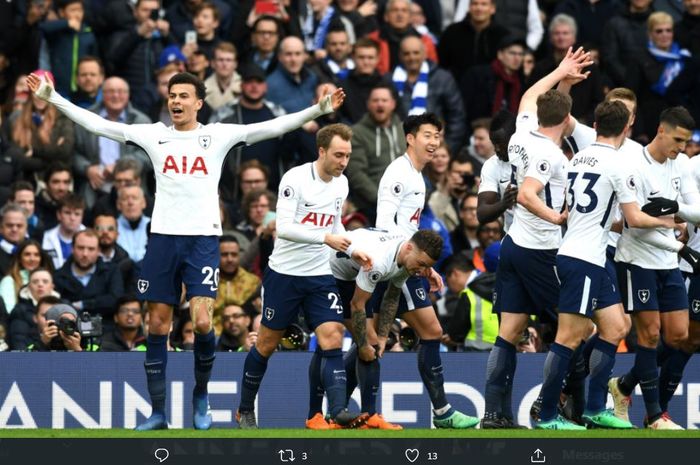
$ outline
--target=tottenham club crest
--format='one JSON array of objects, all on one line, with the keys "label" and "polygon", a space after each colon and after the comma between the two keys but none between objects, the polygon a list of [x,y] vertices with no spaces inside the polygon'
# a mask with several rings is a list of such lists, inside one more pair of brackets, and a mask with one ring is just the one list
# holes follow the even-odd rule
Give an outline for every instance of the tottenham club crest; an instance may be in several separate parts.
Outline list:
[{"label": "tottenham club crest", "polygon": [[343,199],[339,197],[335,199],[335,205],[336,211],[340,212],[342,207]]},{"label": "tottenham club crest", "polygon": [[264,312],[264,316],[267,321],[271,321],[274,318],[275,310],[269,307],[266,307]]},{"label": "tottenham club crest", "polygon": [[596,310],[597,306],[597,300],[596,298],[592,298],[591,300],[591,304],[592,310]]},{"label": "tottenham club crest", "polygon": [[201,136],[199,136],[198,141],[200,146],[204,149],[208,149],[208,148],[211,144],[211,136],[205,135]]},{"label": "tottenham club crest", "polygon": [[680,177],[676,177],[671,180],[672,186],[675,191],[678,192],[680,191],[681,179]]},{"label": "tottenham club crest", "polygon": [[697,314],[700,313],[700,300],[694,299],[692,303],[692,311]]},{"label": "tottenham club crest", "polygon": [[415,290],[416,296],[421,300],[425,300],[426,298],[425,290],[423,288],[419,288]]},{"label": "tottenham club crest", "polygon": [[649,299],[650,295],[650,291],[647,289],[640,289],[642,290],[638,290],[638,296],[639,300],[643,303],[647,303]]},{"label": "tottenham club crest", "polygon": [[146,292],[149,286],[149,281],[147,280],[139,279],[137,282],[137,287],[139,292],[142,294]]}]

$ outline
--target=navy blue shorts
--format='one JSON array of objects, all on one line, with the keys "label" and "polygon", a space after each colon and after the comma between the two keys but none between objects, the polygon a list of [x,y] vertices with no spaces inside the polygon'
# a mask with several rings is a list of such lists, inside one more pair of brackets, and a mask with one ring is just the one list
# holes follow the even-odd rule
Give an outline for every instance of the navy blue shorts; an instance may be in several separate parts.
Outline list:
[{"label": "navy blue shorts", "polygon": [[683,274],[687,288],[688,295],[689,317],[691,320],[700,321],[700,275],[694,275],[690,273],[683,272]]},{"label": "navy blue shorts", "polygon": [[[343,317],[346,319],[351,319],[351,303],[355,290],[356,285],[355,281],[347,281],[336,279],[336,284],[338,288],[340,295],[343,308]],[[378,305],[381,301],[381,299],[375,291],[365,307],[365,313],[367,318],[372,318],[374,305]]]},{"label": "navy blue shorts", "polygon": [[149,238],[146,253],[142,263],[140,276],[137,282],[138,297],[142,300],[179,306],[181,300],[182,284],[186,286],[186,297],[188,301],[193,297],[207,297],[216,298],[218,288],[220,255],[218,236],[192,236],[168,235],[153,233]]},{"label": "navy blue shorts", "polygon": [[[402,294],[399,301],[397,316],[409,311],[427,307],[433,307],[429,295],[430,284],[426,278],[415,276],[411,276],[406,282],[402,288]],[[379,312],[382,298],[388,286],[389,282],[379,282],[374,292],[372,301],[374,304],[372,309],[375,314]]]},{"label": "navy blue shorts", "polygon": [[617,261],[616,266],[621,298],[626,312],[631,313],[638,311],[655,311],[666,312],[688,308],[688,296],[682,274],[678,268],[667,270],[653,270],[645,269],[635,265]]},{"label": "navy blue shorts", "polygon": [[264,274],[261,294],[262,298],[262,324],[271,329],[276,330],[286,329],[290,324],[296,322],[299,312],[303,310],[305,321],[313,331],[321,324],[329,321],[343,323],[343,307],[335,279],[332,275],[310,276],[292,276],[279,273],[268,267]]},{"label": "navy blue shorts", "polygon": [[517,245],[513,242],[511,237],[507,235],[502,242],[498,269],[499,279],[497,294],[497,299],[499,311],[510,313],[521,313],[555,318],[559,297],[559,283],[556,267],[557,249],[540,250],[524,248]]},{"label": "navy blue shorts", "polygon": [[619,294],[613,283],[610,274],[613,270],[595,265],[589,262],[563,255],[557,255],[557,273],[561,282],[558,313],[579,314],[591,319],[595,310],[606,308],[621,302]]},{"label": "navy blue shorts", "polygon": [[605,267],[609,270],[610,276],[616,289],[617,289],[619,293],[619,287],[617,279],[617,272],[614,258],[616,252],[616,248],[610,245],[608,245],[606,249],[606,263]]}]

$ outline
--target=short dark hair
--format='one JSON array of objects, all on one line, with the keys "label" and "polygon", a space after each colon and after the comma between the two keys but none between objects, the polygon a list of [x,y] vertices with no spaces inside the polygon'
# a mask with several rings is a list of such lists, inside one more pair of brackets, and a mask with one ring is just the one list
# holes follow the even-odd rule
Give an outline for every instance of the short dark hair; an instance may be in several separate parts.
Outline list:
[{"label": "short dark hair", "polygon": [[102,62],[98,57],[91,55],[83,55],[78,61],[77,67],[75,68],[79,68],[81,64],[88,62],[93,62],[97,63],[101,73],[104,75],[104,66]]},{"label": "short dark hair", "polygon": [[398,100],[395,87],[391,84],[387,82],[379,82],[379,83],[375,85],[371,88],[369,93],[368,96],[368,100],[374,91],[379,89],[383,89],[387,90],[395,101],[399,101]]},{"label": "short dark hair", "polygon": [[141,309],[141,313],[143,313],[143,307],[140,300],[136,297],[136,295],[130,293],[121,296],[117,299],[115,309],[118,311],[120,307],[127,303],[134,302],[139,302],[139,306]]},{"label": "short dark hair", "polygon": [[436,261],[439,259],[443,249],[443,239],[438,233],[432,230],[419,230],[411,237],[410,241],[414,243],[416,247],[423,251],[431,258]]},{"label": "short dark hair", "polygon": [[537,115],[540,127],[552,127],[561,124],[571,111],[572,101],[570,96],[555,89],[552,89],[537,97]]},{"label": "short dark hair", "polygon": [[464,253],[457,253],[448,259],[446,264],[444,266],[444,270],[445,276],[449,276],[455,270],[467,273],[472,271],[474,268],[473,264]]},{"label": "short dark hair", "polygon": [[200,12],[206,9],[210,9],[212,11],[214,19],[218,21],[220,20],[220,14],[219,10],[214,3],[208,2],[209,1],[204,1],[197,7],[194,13],[194,17],[200,14]]},{"label": "short dark hair", "polygon": [[680,127],[692,131],[695,127],[695,121],[687,109],[681,106],[674,106],[666,109],[662,111],[659,117],[660,123],[664,124],[673,128]]},{"label": "short dark hair", "polygon": [[[63,303],[61,299],[54,295],[49,294],[42,297],[37,301],[37,305],[34,308],[34,312],[38,315],[40,305],[47,304],[53,306],[58,304]],[[42,271],[49,271],[44,268],[41,268]]]},{"label": "short dark hair", "polygon": [[404,135],[407,136],[411,134],[415,137],[422,125],[431,125],[435,127],[440,131],[443,129],[443,124],[440,118],[434,113],[425,113],[418,115],[412,115],[407,117],[404,121],[403,125]]},{"label": "short dark hair", "polygon": [[59,201],[57,207],[57,212],[64,208],[79,209],[84,211],[86,206],[85,201],[83,197],[77,194],[73,193],[68,193],[64,198]]},{"label": "short dark hair", "polygon": [[219,237],[219,244],[228,243],[234,243],[239,244],[239,242],[235,236],[229,234],[225,234]]},{"label": "short dark hair", "polygon": [[624,130],[629,120],[630,113],[624,104],[618,100],[613,101],[604,101],[596,106],[594,114],[597,135],[605,137],[615,137],[620,135]]},{"label": "short dark hair", "polygon": [[375,49],[379,54],[380,50],[380,45],[374,40],[367,37],[363,37],[356,40],[354,47],[354,50],[357,50],[359,48],[371,48]]},{"label": "short dark hair", "polygon": [[178,73],[171,77],[168,83],[168,89],[169,93],[173,85],[180,84],[187,84],[191,85],[195,88],[195,92],[198,99],[204,100],[206,96],[206,87],[201,79],[191,74],[187,73]]},{"label": "short dark hair", "polygon": [[143,165],[139,160],[131,158],[121,157],[116,162],[113,169],[113,175],[130,170],[133,171],[136,178],[140,178],[142,173],[142,169]]},{"label": "short dark hair", "polygon": [[269,172],[269,168],[256,159],[252,159],[244,162],[239,165],[238,172],[239,179],[244,172],[250,169],[257,169],[263,173],[267,182],[270,174]]},{"label": "short dark hair", "polygon": [[11,193],[9,198],[14,201],[16,193],[20,191],[30,191],[35,192],[35,190],[31,183],[27,181],[15,181],[11,186]]},{"label": "short dark hair", "polygon": [[67,165],[60,162],[56,162],[49,165],[44,174],[44,182],[48,184],[51,178],[55,173],[62,172],[68,172],[71,180],[73,179],[71,168]]},{"label": "short dark hair", "polygon": [[493,117],[489,131],[489,136],[494,147],[497,155],[501,160],[507,160],[507,153],[509,141],[512,135],[514,134],[516,127],[515,123],[516,119],[513,114],[506,110],[501,110]]},{"label": "short dark hair", "polygon": [[340,123],[335,123],[324,127],[320,130],[318,132],[316,136],[316,143],[318,148],[328,149],[332,140],[335,136],[339,136],[343,141],[350,141],[352,138],[352,130],[350,126]]},{"label": "short dark hair", "polygon": [[56,3],[56,8],[59,10],[64,9],[68,6],[74,3],[78,3],[83,4],[83,0],[57,0]]},{"label": "short dark hair", "polygon": [[491,125],[491,118],[485,117],[481,117],[483,118],[478,118],[472,121],[471,125],[472,131],[472,132],[476,130],[477,129],[484,129],[489,130]]},{"label": "short dark hair", "polygon": [[264,21],[267,21],[275,23],[277,30],[278,37],[281,39],[283,34],[283,29],[278,19],[274,16],[267,14],[260,16],[255,20],[251,29],[253,32],[256,31],[259,24]]}]

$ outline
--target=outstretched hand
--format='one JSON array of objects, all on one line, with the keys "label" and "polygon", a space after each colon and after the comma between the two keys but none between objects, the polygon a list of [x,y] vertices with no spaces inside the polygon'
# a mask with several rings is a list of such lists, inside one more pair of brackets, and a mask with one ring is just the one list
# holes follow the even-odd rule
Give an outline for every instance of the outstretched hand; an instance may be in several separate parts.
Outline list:
[{"label": "outstretched hand", "polygon": [[333,93],[329,93],[330,86],[324,86],[322,89],[322,95],[324,95],[320,102],[321,109],[325,115],[326,114],[331,113],[337,111],[342,105],[345,99],[345,91],[341,88],[336,89]]},{"label": "outstretched hand", "polygon": [[32,73],[27,76],[26,81],[28,88],[40,98],[47,100],[50,96],[53,89],[53,84],[49,78],[45,74],[42,78],[33,73]]},{"label": "outstretched hand", "polygon": [[373,264],[371,256],[365,252],[360,250],[354,250],[352,253],[352,259],[362,266],[363,270],[367,271],[371,270]]},{"label": "outstretched hand", "polygon": [[558,66],[558,69],[565,73],[563,79],[568,80],[572,85],[587,78],[588,74],[581,71],[594,63],[589,52],[586,52],[581,46],[575,51],[570,47],[568,50],[566,55]]}]

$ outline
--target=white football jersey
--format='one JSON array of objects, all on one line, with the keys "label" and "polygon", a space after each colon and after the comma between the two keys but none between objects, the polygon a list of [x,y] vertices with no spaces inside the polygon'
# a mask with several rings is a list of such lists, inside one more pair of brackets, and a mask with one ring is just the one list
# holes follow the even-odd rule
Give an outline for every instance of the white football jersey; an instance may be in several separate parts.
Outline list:
[{"label": "white football jersey", "polygon": [[390,281],[394,287],[401,288],[409,276],[405,269],[397,264],[400,246],[406,241],[402,234],[392,234],[377,230],[358,229],[347,233],[352,242],[353,249],[363,251],[369,254],[372,259],[372,268],[368,271],[362,269],[360,265],[346,255],[337,253],[332,255],[330,261],[331,270],[335,278],[346,281],[356,281],[356,285],[361,289],[367,292],[373,292],[378,282],[383,281]]},{"label": "white football jersey", "polygon": [[159,122],[154,124],[123,125],[123,137],[129,143],[141,147],[148,155],[153,165],[156,182],[155,202],[151,225],[151,232],[172,235],[222,235],[222,230],[219,206],[218,186],[225,157],[232,147],[246,142],[247,130],[245,125],[215,124],[201,126],[192,131],[178,131]]},{"label": "white football jersey", "polygon": [[386,169],[380,181],[378,192],[376,227],[391,233],[401,232],[405,238],[409,238],[418,230],[421,212],[424,207],[426,188],[422,173],[414,167],[408,155],[406,154],[393,161]]},{"label": "white football jersey", "polygon": [[[494,155],[487,159],[483,165],[481,171],[481,179],[478,191],[479,195],[483,192],[495,192],[502,198],[507,188],[511,183],[512,167],[508,161],[504,162]],[[513,206],[504,212],[504,229],[507,233],[513,218]]]},{"label": "white football jersey", "polygon": [[621,162],[618,151],[610,145],[597,142],[577,153],[568,164],[568,185],[566,198],[569,211],[567,229],[558,254],[576,258],[603,267],[606,260],[607,234],[613,221],[613,209],[616,204],[636,202],[635,179],[632,169]]},{"label": "white football jersey", "polygon": [[[276,222],[278,233],[269,262],[269,267],[278,273],[295,276],[318,276],[331,274],[329,260],[332,249],[323,243],[325,234],[344,232],[340,217],[343,204],[348,194],[348,182],[345,176],[334,177],[327,183],[320,178],[314,163],[310,162],[293,168],[286,172],[280,181],[276,213]],[[294,241],[279,237],[279,231],[287,225],[304,237],[301,241]]]},{"label": "white football jersey", "polygon": [[[509,160],[513,168],[514,184],[520,187],[527,176],[536,179],[545,186],[539,195],[540,199],[550,208],[558,212],[562,210],[566,183],[566,168],[568,161],[560,148],[550,139],[537,131],[537,116],[529,112],[522,112],[517,116],[516,131],[510,140],[508,148]],[[539,218],[520,204],[515,204],[513,222],[508,232],[514,242],[521,247],[542,250],[559,248],[561,240],[561,227]]]},{"label": "white football jersey", "polygon": [[[695,250],[700,250],[700,235],[698,229],[699,229],[698,225],[695,225],[688,222],[687,227],[689,238],[687,244],[687,246]],[[700,156],[697,155],[689,159],[689,168],[691,176],[694,180],[699,190],[700,190]],[[680,270],[687,272],[692,273],[692,268],[684,259],[680,259]]]},{"label": "white football jersey", "polygon": [[[567,137],[566,141],[575,154],[588,147],[596,141],[596,133],[594,129],[578,121],[571,136]],[[626,138],[623,144],[618,151],[618,159],[623,158],[627,160],[631,163],[637,163],[641,161],[640,154],[643,148],[642,145],[632,139]],[[616,222],[622,219],[622,214],[618,203],[616,199],[612,208],[613,222]],[[617,232],[610,230],[608,233],[608,245],[616,247],[620,236]]]},{"label": "white football jersey", "polygon": [[[647,203],[649,197],[662,197],[673,200],[681,200],[683,196],[697,191],[697,185],[692,175],[688,157],[682,153],[674,160],[668,159],[662,164],[655,161],[645,147],[641,155],[644,165],[639,171],[637,186],[637,200],[640,205]],[[678,259],[675,253],[654,247],[638,239],[637,235],[639,230],[628,227],[625,223],[614,260],[636,265],[646,269],[659,269],[663,270],[674,269],[678,267]],[[658,232],[675,241],[674,231],[670,228],[656,228]]]}]

